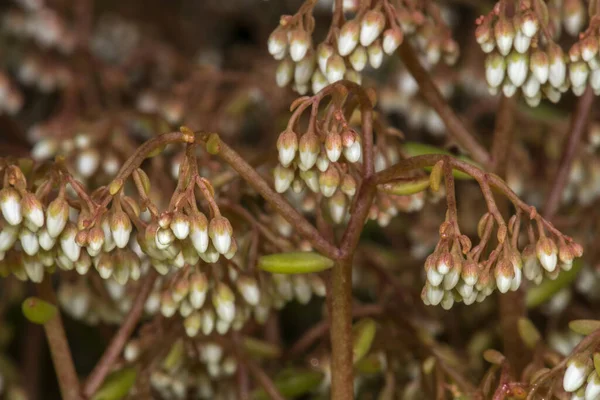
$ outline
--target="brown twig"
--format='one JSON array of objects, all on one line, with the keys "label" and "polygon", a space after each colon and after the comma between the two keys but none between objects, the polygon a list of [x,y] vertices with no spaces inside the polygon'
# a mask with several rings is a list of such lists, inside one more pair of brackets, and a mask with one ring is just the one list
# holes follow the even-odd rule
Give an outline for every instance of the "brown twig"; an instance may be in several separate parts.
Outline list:
[{"label": "brown twig", "polygon": [[38,286],[38,291],[40,298],[56,306],[57,310],[56,315],[44,324],[44,330],[47,338],[50,351],[62,397],[65,400],[80,400],[81,398],[79,391],[79,380],[77,375],[68,343],[61,316],[59,311],[55,292],[51,282],[51,277],[47,274]]},{"label": "brown twig", "polygon": [[141,285],[131,309],[125,319],[119,330],[113,338],[99,361],[88,378],[83,388],[83,394],[88,398],[92,397],[101,385],[121,353],[127,341],[133,332],[142,314],[147,299],[153,287],[157,274],[154,269],[151,269]]},{"label": "brown twig", "polygon": [[568,135],[563,146],[565,149],[562,155],[559,168],[554,178],[552,187],[546,201],[544,208],[544,214],[546,218],[551,219],[558,209],[563,192],[568,180],[569,174],[580,143],[587,126],[592,105],[595,97],[592,89],[588,87],[578,102],[572,116]]}]

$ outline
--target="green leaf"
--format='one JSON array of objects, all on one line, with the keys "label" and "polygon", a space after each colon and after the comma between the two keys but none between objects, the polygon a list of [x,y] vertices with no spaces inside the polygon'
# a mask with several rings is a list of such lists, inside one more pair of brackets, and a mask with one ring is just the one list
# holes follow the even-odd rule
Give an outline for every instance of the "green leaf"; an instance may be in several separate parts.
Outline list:
[{"label": "green leaf", "polygon": [[430,180],[428,176],[418,178],[402,180],[397,180],[386,184],[378,185],[379,190],[389,194],[396,195],[410,195],[418,193],[423,191],[427,189],[430,185]]},{"label": "green leaf", "polygon": [[371,353],[364,357],[360,360],[356,362],[354,366],[356,370],[362,374],[371,375],[377,374],[382,372],[384,368],[384,361],[380,355],[381,354]]},{"label": "green leaf", "polygon": [[132,367],[126,368],[114,372],[108,376],[100,388],[92,398],[92,400],[116,400],[123,399],[129,392],[135,382],[137,375],[137,370]]},{"label": "green leaf", "polygon": [[[303,370],[291,369],[283,372],[275,379],[273,383],[283,397],[289,399],[304,395],[318,387],[322,381],[324,376],[321,372],[308,370]],[[269,400],[270,398],[262,388],[260,388],[252,392],[251,398],[255,400]]]},{"label": "green leaf", "polygon": [[281,357],[281,349],[277,346],[273,344],[250,337],[245,337],[243,340],[243,345],[246,352],[250,355],[260,358],[264,358],[275,359]]},{"label": "green leaf", "polygon": [[527,318],[523,317],[518,320],[518,330],[521,337],[524,342],[529,348],[533,349],[542,337],[539,332],[532,322]]},{"label": "green leaf", "polygon": [[587,335],[599,329],[600,329],[600,320],[574,320],[569,322],[569,328],[575,332],[583,335]]},{"label": "green leaf", "polygon": [[[449,155],[463,161],[473,165],[479,168],[483,167],[477,163],[469,158],[465,156],[456,156],[449,152],[443,149],[433,146],[415,142],[406,142],[401,146],[405,154],[411,157],[420,156],[420,155],[437,154]],[[453,174],[456,179],[469,180],[474,179],[469,175],[457,170],[453,170]],[[429,172],[434,168],[432,167],[426,167],[425,170]]]},{"label": "green leaf", "polygon": [[505,356],[501,353],[496,350],[492,349],[487,349],[489,350],[484,351],[483,356],[484,359],[491,364],[500,365],[504,362],[505,358]]},{"label": "green leaf", "polygon": [[539,285],[531,288],[527,291],[526,298],[526,304],[527,308],[534,308],[548,301],[551,297],[562,289],[568,286],[573,282],[582,266],[582,263],[580,259],[576,259],[573,264],[572,269],[568,271],[562,271],[555,280],[545,280]]},{"label": "green leaf", "polygon": [[365,318],[356,323],[353,328],[353,362],[356,363],[362,359],[369,351],[372,345],[376,332],[376,325],[374,320],[370,318]]},{"label": "green leaf", "polygon": [[278,253],[260,257],[258,261],[258,267],[263,270],[273,273],[288,274],[298,274],[319,272],[331,268],[334,264],[333,260],[314,252],[291,252],[287,253]]},{"label": "green leaf", "polygon": [[29,297],[23,301],[22,306],[22,311],[24,315],[30,322],[43,325],[53,318],[57,313],[57,309],[54,305],[36,297]]}]

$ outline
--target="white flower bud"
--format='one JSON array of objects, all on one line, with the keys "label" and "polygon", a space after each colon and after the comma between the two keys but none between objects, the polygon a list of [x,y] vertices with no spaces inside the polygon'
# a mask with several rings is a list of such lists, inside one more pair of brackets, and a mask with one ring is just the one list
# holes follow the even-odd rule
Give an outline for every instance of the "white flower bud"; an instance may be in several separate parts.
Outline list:
[{"label": "white flower bud", "polygon": [[371,45],[381,34],[385,26],[385,16],[381,12],[373,10],[369,10],[364,16],[361,22],[360,31],[360,41],[361,45],[366,47]]},{"label": "white flower bud", "polygon": [[541,87],[540,83],[535,76],[536,75],[530,74],[524,85],[522,86],[522,90],[526,97],[530,97],[531,98],[535,97],[539,92],[540,94],[540,87]]},{"label": "white flower bud", "polygon": [[132,224],[128,216],[125,212],[121,210],[116,210],[110,218],[110,228],[113,239],[117,247],[122,249],[126,247],[129,241],[132,230]]},{"label": "white flower bud", "polygon": [[285,87],[291,82],[294,77],[294,71],[295,65],[293,61],[288,58],[284,58],[279,64],[276,71],[276,82],[279,87]]},{"label": "white flower bud", "polygon": [[285,167],[289,166],[295,158],[296,152],[298,148],[298,140],[297,136],[295,132],[288,130],[284,130],[279,136],[277,142],[277,146],[279,158],[280,163]]},{"label": "white flower bud", "polygon": [[353,69],[357,71],[362,71],[365,67],[368,61],[368,57],[367,50],[362,46],[358,46],[352,53],[349,57],[349,60],[351,64]]},{"label": "white flower bud", "polygon": [[44,214],[42,205],[35,195],[28,193],[21,199],[21,207],[24,218],[32,224],[37,228],[41,228],[44,224]]},{"label": "white flower bud", "polygon": [[314,72],[311,80],[312,84],[312,90],[315,94],[319,92],[328,85],[328,83],[327,79],[324,74],[321,70],[318,70]]},{"label": "white flower bud", "polygon": [[221,254],[226,254],[231,246],[232,238],[232,227],[228,219],[223,217],[215,217],[210,221],[209,228],[209,235],[216,250]]},{"label": "white flower bud", "polygon": [[176,212],[171,220],[170,227],[175,237],[180,240],[184,240],[188,237],[190,230],[190,225],[189,218],[184,214],[180,212]]},{"label": "white flower bud", "polygon": [[383,35],[383,49],[386,54],[391,55],[395,52],[402,42],[403,40],[403,32],[399,29],[390,28],[385,31]]},{"label": "white flower bud", "polygon": [[270,36],[268,40],[268,50],[270,54],[276,58],[283,54],[284,56],[287,49],[287,36],[286,31],[281,27],[279,27],[273,31]]},{"label": "white flower bud", "polygon": [[294,72],[294,80],[297,85],[305,85],[309,83],[311,79],[312,75],[315,70],[315,55],[313,51],[310,51],[305,57],[296,64]]},{"label": "white flower bud", "polygon": [[547,54],[537,49],[530,57],[530,67],[531,71],[536,78],[541,84],[545,84],[547,82],[549,73],[549,62]]},{"label": "white flower bud", "polygon": [[236,285],[238,290],[244,299],[249,305],[254,306],[258,305],[260,301],[260,290],[257,283],[255,279],[246,276],[242,276],[236,281]]},{"label": "white flower bud", "polygon": [[343,57],[347,56],[353,52],[357,45],[359,40],[359,35],[361,30],[359,21],[355,19],[348,21],[342,26],[338,39],[338,53]]},{"label": "white flower bud", "polygon": [[426,285],[426,292],[427,300],[428,298],[430,304],[434,306],[439,305],[442,300],[444,296],[444,290],[439,287],[434,286],[427,284]]},{"label": "white flower bud", "polygon": [[582,61],[571,63],[569,65],[569,78],[573,87],[578,87],[585,86],[586,84],[589,73],[588,67],[586,63]]},{"label": "white flower bud", "polygon": [[85,178],[91,177],[96,171],[100,163],[100,156],[95,149],[85,149],[78,154],[76,160],[76,170],[79,174]]},{"label": "white flower bud", "polygon": [[201,328],[204,335],[207,336],[213,331],[215,323],[215,316],[212,310],[213,309],[203,309],[201,312],[202,319]]},{"label": "white flower bud", "polygon": [[485,63],[485,67],[486,79],[489,86],[494,87],[499,87],[502,83],[504,79],[505,75],[506,65],[504,57],[497,53],[492,53],[486,57]]},{"label": "white flower bud", "polygon": [[6,221],[11,225],[19,225],[22,221],[23,216],[22,215],[21,202],[20,204],[21,198],[18,192],[14,188],[8,187],[0,190],[0,207],[3,216]]},{"label": "white flower bud", "polygon": [[587,377],[590,372],[590,368],[587,364],[587,360],[583,359],[583,357],[577,357],[569,361],[567,365],[568,365],[563,379],[563,387],[565,391],[570,392],[574,392],[578,390],[585,382]]},{"label": "white flower bud", "polygon": [[70,223],[69,222],[61,234],[60,238],[60,242],[61,248],[65,255],[70,261],[74,263],[79,259],[81,248],[76,242],[75,240],[77,233],[77,229],[74,224]]},{"label": "white flower bud", "polygon": [[304,58],[311,44],[311,39],[309,34],[305,31],[301,29],[296,29],[290,33],[289,39],[290,53],[291,59],[295,62],[297,62]]},{"label": "white flower bud", "polygon": [[557,255],[558,251],[556,245],[552,239],[545,237],[541,237],[538,241],[536,245],[536,253],[539,260],[544,269],[550,272],[554,271],[557,265]]},{"label": "white flower bud", "polygon": [[517,90],[517,86],[516,86],[511,82],[506,80],[502,86],[502,88],[503,94],[507,97],[511,97],[515,94]]},{"label": "white flower bud", "polygon": [[0,252],[4,253],[10,249],[14,244],[17,240],[19,231],[19,227],[5,224],[0,231]]},{"label": "white flower bud", "polygon": [[379,39],[367,47],[368,56],[369,60],[369,64],[375,69],[380,68],[383,62],[383,51]]},{"label": "white flower bud", "polygon": [[201,213],[194,213],[190,219],[190,239],[194,247],[199,254],[205,253],[208,247],[209,242],[208,229],[208,223],[207,219],[205,215]]},{"label": "white flower bud", "polygon": [[52,158],[56,154],[58,147],[57,141],[51,138],[46,139],[42,139],[36,143],[31,151],[31,155],[34,160],[39,161],[43,161]]},{"label": "white flower bud", "polygon": [[44,265],[39,261],[38,257],[24,256],[23,259],[23,266],[26,273],[30,280],[35,283],[41,283],[43,279],[44,273]]},{"label": "white flower bud", "polygon": [[46,228],[50,236],[54,238],[58,237],[63,230],[68,220],[69,216],[69,207],[65,199],[60,196],[53,201],[49,204],[46,213]]},{"label": "white flower bud", "polygon": [[526,53],[529,50],[531,42],[531,38],[520,31],[517,31],[514,40],[513,45],[516,51],[522,54]]},{"label": "white flower bud", "polygon": [[517,52],[511,52],[507,58],[507,70],[508,76],[512,82],[516,87],[520,87],[525,81],[527,77],[529,68],[528,61],[528,57],[524,55]]},{"label": "white flower bud", "polygon": [[235,298],[234,294],[230,288],[223,283],[218,283],[213,293],[212,298],[212,303],[215,310],[219,318],[224,321],[231,323],[234,319],[236,310],[235,303]]},{"label": "white flower bud", "polygon": [[30,229],[22,228],[19,237],[22,249],[27,255],[32,256],[36,255],[39,250],[39,244],[37,235],[29,230]]},{"label": "white flower bud", "polygon": [[549,72],[548,79],[550,83],[553,87],[558,88],[562,86],[565,81],[566,75],[566,64],[564,59],[564,55],[561,49],[556,44],[550,48],[549,57]]},{"label": "white flower bud", "polygon": [[503,56],[508,55],[512,47],[513,41],[515,34],[513,24],[509,21],[501,17],[497,22],[494,27],[494,34],[496,42],[498,49]]},{"label": "white flower bud", "polygon": [[294,179],[294,171],[289,168],[286,168],[278,164],[274,169],[273,174],[274,172],[274,183],[275,189],[278,193],[282,193],[286,192],[289,188]]},{"label": "white flower bud", "polygon": [[334,54],[328,59],[326,71],[326,77],[329,83],[332,84],[338,81],[343,79],[346,71],[346,66],[344,60],[340,55]]},{"label": "white flower bud", "polygon": [[[592,370],[587,380],[587,385],[585,389],[585,393],[584,396],[585,400],[597,400],[600,396],[600,378],[595,370]],[[566,372],[565,374],[565,380],[566,378]],[[577,376],[574,377],[577,378]]]}]

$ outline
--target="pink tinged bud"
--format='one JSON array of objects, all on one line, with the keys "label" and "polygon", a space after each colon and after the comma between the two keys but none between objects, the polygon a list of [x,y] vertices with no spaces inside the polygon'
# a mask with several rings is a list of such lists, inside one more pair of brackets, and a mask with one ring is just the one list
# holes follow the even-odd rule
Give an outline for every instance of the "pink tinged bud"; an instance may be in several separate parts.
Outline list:
[{"label": "pink tinged bud", "polygon": [[[595,370],[593,370],[588,377],[584,397],[586,400],[590,399],[594,400],[600,398],[600,378]],[[566,372],[565,375],[566,378]]]},{"label": "pink tinged bud", "polygon": [[22,221],[22,212],[20,200],[21,200],[19,193],[15,189],[8,187],[0,190],[0,207],[3,216],[6,221],[11,225],[19,225]]},{"label": "pink tinged bud", "polygon": [[478,280],[479,276],[479,271],[478,267],[476,263],[472,261],[467,261],[463,266],[461,273],[461,277],[465,284],[471,286],[475,286]]},{"label": "pink tinged bud", "polygon": [[438,272],[439,273],[443,275],[444,275],[450,271],[450,270],[453,266],[454,261],[451,254],[448,252],[443,252],[438,258],[436,264],[436,268]]},{"label": "pink tinged bud", "polygon": [[481,48],[484,53],[490,53],[496,48],[495,43],[495,41],[492,41],[491,39],[491,41],[481,44]]},{"label": "pink tinged bud", "polygon": [[24,218],[28,221],[34,226],[38,228],[42,227],[44,223],[44,214],[42,205],[35,195],[28,193],[21,199],[21,207]]},{"label": "pink tinged bud", "polygon": [[444,296],[444,292],[442,288],[426,284],[426,295],[429,302],[432,306],[436,306],[436,305],[440,304]]},{"label": "pink tinged bud", "polygon": [[309,54],[296,64],[294,72],[294,80],[297,85],[305,85],[309,83],[311,79],[312,75],[315,70],[315,55],[312,50]]},{"label": "pink tinged bud", "polygon": [[297,29],[292,31],[289,38],[289,48],[291,59],[295,62],[299,61],[305,57],[311,44],[311,39],[309,33],[301,29]]},{"label": "pink tinged bud", "polygon": [[330,57],[334,54],[334,50],[332,46],[321,42],[317,49],[317,62],[320,70],[322,74],[326,74],[327,63]]},{"label": "pink tinged bud", "polygon": [[496,42],[498,49],[503,56],[508,55],[511,49],[515,35],[513,24],[509,21],[501,17],[497,22],[494,27],[494,34]]},{"label": "pink tinged bud", "polygon": [[27,255],[32,256],[36,255],[40,249],[37,234],[30,231],[29,229],[23,228],[20,233],[19,237],[22,249]]},{"label": "pink tinged bud", "polygon": [[276,59],[280,59],[284,56],[287,49],[287,34],[284,28],[278,27],[271,34],[268,40],[268,50],[271,55]]},{"label": "pink tinged bud", "polygon": [[213,292],[212,301],[213,306],[219,318],[224,321],[230,323],[232,322],[235,316],[236,309],[235,304],[235,296],[232,290],[228,286],[223,283],[219,283]]},{"label": "pink tinged bud", "polygon": [[[574,392],[578,390],[585,382],[587,377],[590,372],[590,367],[588,366],[584,357],[577,357],[569,361],[566,368],[563,380],[563,387],[566,392]],[[595,374],[595,371],[592,372]]]},{"label": "pink tinged bud", "polygon": [[502,293],[506,293],[511,289],[512,280],[514,276],[514,272],[513,268],[511,264],[505,260],[500,260],[495,269],[495,275],[496,283],[498,290]]},{"label": "pink tinged bud", "polygon": [[343,177],[340,188],[343,193],[352,198],[355,194],[357,185],[355,180],[351,175],[347,174]]},{"label": "pink tinged bud", "polygon": [[368,60],[368,56],[366,48],[359,45],[352,53],[349,58],[350,63],[353,69],[357,71],[362,71],[366,65]]},{"label": "pink tinged bud", "polygon": [[52,201],[49,205],[46,212],[46,227],[49,235],[54,238],[58,237],[63,230],[68,220],[69,216],[69,208],[67,202],[63,198],[59,197]]},{"label": "pink tinged bud", "polygon": [[564,16],[563,18],[565,29],[569,35],[573,36],[577,36],[582,29],[586,18],[585,17],[586,12],[581,1],[579,0],[566,0],[564,6]]},{"label": "pink tinged bud", "polygon": [[436,270],[435,265],[428,268],[426,268],[426,273],[428,282],[432,285],[435,286],[439,286],[442,282],[445,276],[441,274]]},{"label": "pink tinged bud", "polygon": [[373,10],[369,10],[362,19],[360,29],[360,44],[366,47],[371,45],[381,34],[385,26],[385,16],[381,12]]},{"label": "pink tinged bud", "polygon": [[129,241],[130,236],[132,229],[132,225],[130,219],[124,211],[119,210],[114,212],[111,217],[110,222],[110,228],[113,240],[118,248],[125,248]]},{"label": "pink tinged bud", "polygon": [[292,131],[286,130],[280,134],[277,143],[277,147],[279,156],[279,160],[281,164],[285,167],[289,166],[296,156],[296,152],[298,148],[298,139],[296,134]]},{"label": "pink tinged bud", "polygon": [[449,291],[451,290],[457,285],[460,278],[460,269],[455,266],[455,267],[451,269],[448,273],[444,275],[443,284],[443,286],[444,290]]},{"label": "pink tinged bud", "polygon": [[184,214],[178,211],[173,217],[171,222],[170,227],[175,237],[180,240],[184,240],[188,237],[190,230],[190,223],[188,217]]},{"label": "pink tinged bud", "polygon": [[158,228],[156,232],[155,238],[154,242],[156,247],[160,250],[166,250],[173,242],[175,238],[171,230],[167,229]]},{"label": "pink tinged bud", "polygon": [[512,291],[516,291],[520,287],[522,280],[522,270],[519,268],[513,265],[514,277],[513,277],[510,289]]},{"label": "pink tinged bud", "polygon": [[536,254],[543,268],[550,272],[554,271],[556,267],[557,263],[557,250],[556,245],[552,239],[545,237],[541,237],[538,241],[536,245]]},{"label": "pink tinged bud", "polygon": [[331,197],[335,192],[340,182],[340,176],[336,167],[330,166],[326,171],[320,174],[319,179],[319,186],[322,194],[326,197]]},{"label": "pink tinged bud", "polygon": [[4,253],[10,249],[14,244],[18,238],[19,228],[18,226],[7,225],[5,224],[0,231],[0,252]]},{"label": "pink tinged bud", "polygon": [[228,219],[224,217],[215,217],[210,221],[209,228],[209,235],[216,250],[221,254],[226,254],[231,246],[232,238],[232,227]]},{"label": "pink tinged bud", "polygon": [[276,82],[279,87],[285,87],[291,82],[294,77],[294,72],[295,64],[290,58],[286,58],[280,62],[277,68],[276,73]]},{"label": "pink tinged bud", "polygon": [[327,63],[326,74],[327,81],[331,84],[343,79],[346,71],[346,66],[344,60],[340,55],[334,54],[329,59]]},{"label": "pink tinged bud", "polygon": [[99,274],[103,279],[109,279],[113,272],[113,261],[109,253],[104,253],[99,256],[97,263],[95,263],[95,267]]},{"label": "pink tinged bud", "polygon": [[335,193],[328,202],[330,215],[334,223],[338,224],[342,223],[344,218],[346,215],[347,200],[345,195],[340,191],[336,191]]},{"label": "pink tinged bud", "polygon": [[578,87],[585,86],[587,82],[588,74],[589,76],[589,70],[587,64],[582,61],[571,63],[569,65],[569,78],[573,87]]},{"label": "pink tinged bud", "polygon": [[540,94],[540,87],[541,87],[540,83],[537,79],[533,74],[530,74],[524,85],[522,86],[522,90],[526,97],[528,97],[532,98],[539,94]]},{"label": "pink tinged bud", "polygon": [[487,56],[485,61],[486,75],[486,79],[489,86],[494,87],[499,87],[504,79],[505,75],[506,65],[504,57],[497,53],[494,53]]},{"label": "pink tinged bud", "polygon": [[475,31],[475,37],[478,44],[482,45],[487,42],[489,42],[492,38],[492,31],[490,28],[490,24],[486,22],[484,22],[478,26]]},{"label": "pink tinged bud", "polygon": [[102,221],[101,226],[104,236],[104,241],[102,249],[105,252],[109,252],[113,250],[116,246],[116,245],[113,239],[112,233],[110,227],[110,218],[107,216],[105,216]]},{"label": "pink tinged bud", "polygon": [[550,49],[549,56],[549,72],[548,79],[551,85],[556,88],[560,88],[565,81],[566,75],[566,64],[564,59],[564,55],[561,49],[557,45],[553,45]]},{"label": "pink tinged bud", "polygon": [[208,230],[208,223],[207,219],[205,215],[201,213],[196,213],[191,217],[190,232],[190,239],[194,247],[199,254],[206,252],[209,243]]},{"label": "pink tinged bud", "polygon": [[359,40],[359,36],[361,29],[359,20],[354,19],[346,22],[341,28],[337,43],[338,47],[338,52],[343,58],[353,52],[357,45]]},{"label": "pink tinged bud", "polygon": [[392,55],[397,49],[403,40],[403,32],[399,29],[390,28],[385,31],[383,35],[383,49],[385,54]]},{"label": "pink tinged bud", "polygon": [[522,17],[520,27],[521,32],[527,36],[527,37],[532,38],[535,36],[539,29],[539,22],[537,18],[534,13],[530,11],[525,13]]},{"label": "pink tinged bud", "polygon": [[527,77],[529,68],[527,56],[518,53],[513,51],[508,55],[507,60],[507,70],[508,76],[512,82],[516,87],[520,87],[525,81]]},{"label": "pink tinged bud", "polygon": [[236,281],[236,285],[239,292],[247,303],[252,306],[257,306],[260,301],[260,290],[256,281],[256,280],[250,277],[242,276]]},{"label": "pink tinged bud", "polygon": [[517,31],[513,44],[514,47],[516,51],[522,54],[526,53],[529,50],[531,42],[531,38],[527,36],[523,33],[521,31]]},{"label": "pink tinged bud", "polygon": [[378,69],[382,65],[383,61],[383,51],[379,39],[373,43],[367,48],[369,63],[374,69]]},{"label": "pink tinged bud", "polygon": [[301,137],[299,143],[299,151],[300,165],[301,169],[306,170],[310,169],[315,165],[320,149],[320,143],[319,139],[316,134],[312,132],[308,132]]},{"label": "pink tinged bud", "polygon": [[598,45],[599,47],[598,39],[594,36],[588,36],[587,38],[583,39],[580,45],[581,49],[581,56],[584,61],[588,62],[592,60],[598,53]]},{"label": "pink tinged bud", "polygon": [[278,164],[274,169],[274,183],[275,189],[278,193],[282,193],[286,192],[289,188],[294,179],[294,172],[291,168],[286,168]]},{"label": "pink tinged bud", "polygon": [[332,162],[337,162],[341,156],[343,148],[341,135],[336,132],[331,132],[327,134],[325,141],[325,148],[328,159]]}]

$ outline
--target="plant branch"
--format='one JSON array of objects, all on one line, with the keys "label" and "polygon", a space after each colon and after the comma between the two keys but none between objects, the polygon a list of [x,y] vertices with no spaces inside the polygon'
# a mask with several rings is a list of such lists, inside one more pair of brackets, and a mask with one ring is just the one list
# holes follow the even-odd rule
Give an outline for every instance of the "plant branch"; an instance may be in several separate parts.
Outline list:
[{"label": "plant branch", "polygon": [[399,54],[407,68],[419,85],[421,95],[426,99],[429,104],[438,114],[444,123],[449,133],[456,142],[469,153],[474,160],[483,165],[488,165],[490,162],[490,155],[482,145],[478,142],[473,134],[468,130],[443,97],[435,84],[432,80],[429,73],[420,63],[412,47],[406,39],[398,50]]},{"label": "plant branch", "polygon": [[[273,207],[304,237],[309,240],[316,249],[328,257],[333,259],[337,259],[340,253],[338,249],[325,239],[317,229],[311,224],[292,206],[279,193],[275,192],[267,182],[236,152],[225,143],[218,138],[218,155],[224,160],[245,179],[250,186],[255,190]],[[205,144],[209,140],[209,136],[216,137],[216,134],[198,134],[196,140]]]},{"label": "plant branch", "polygon": [[544,208],[544,216],[549,219],[552,219],[560,204],[564,189],[567,183],[571,167],[589,120],[590,113],[594,98],[594,94],[591,88],[588,87],[578,102],[572,116],[568,135],[563,146],[565,150],[562,155],[559,168],[553,181],[553,185],[547,198]]},{"label": "plant branch", "polygon": [[81,398],[79,391],[79,380],[74,365],[72,356],[70,351],[58,305],[55,292],[49,275],[45,275],[44,279],[37,287],[40,298],[56,306],[57,310],[56,315],[43,325],[47,339],[51,355],[62,397],[65,400],[80,400]]},{"label": "plant branch", "polygon": [[142,314],[147,299],[153,287],[157,274],[154,269],[150,269],[148,275],[146,276],[139,289],[132,307],[118,331],[113,338],[99,361],[88,378],[83,388],[83,394],[88,398],[92,397],[104,381],[106,377],[110,373],[115,362],[119,357],[124,347],[134,330]]}]

